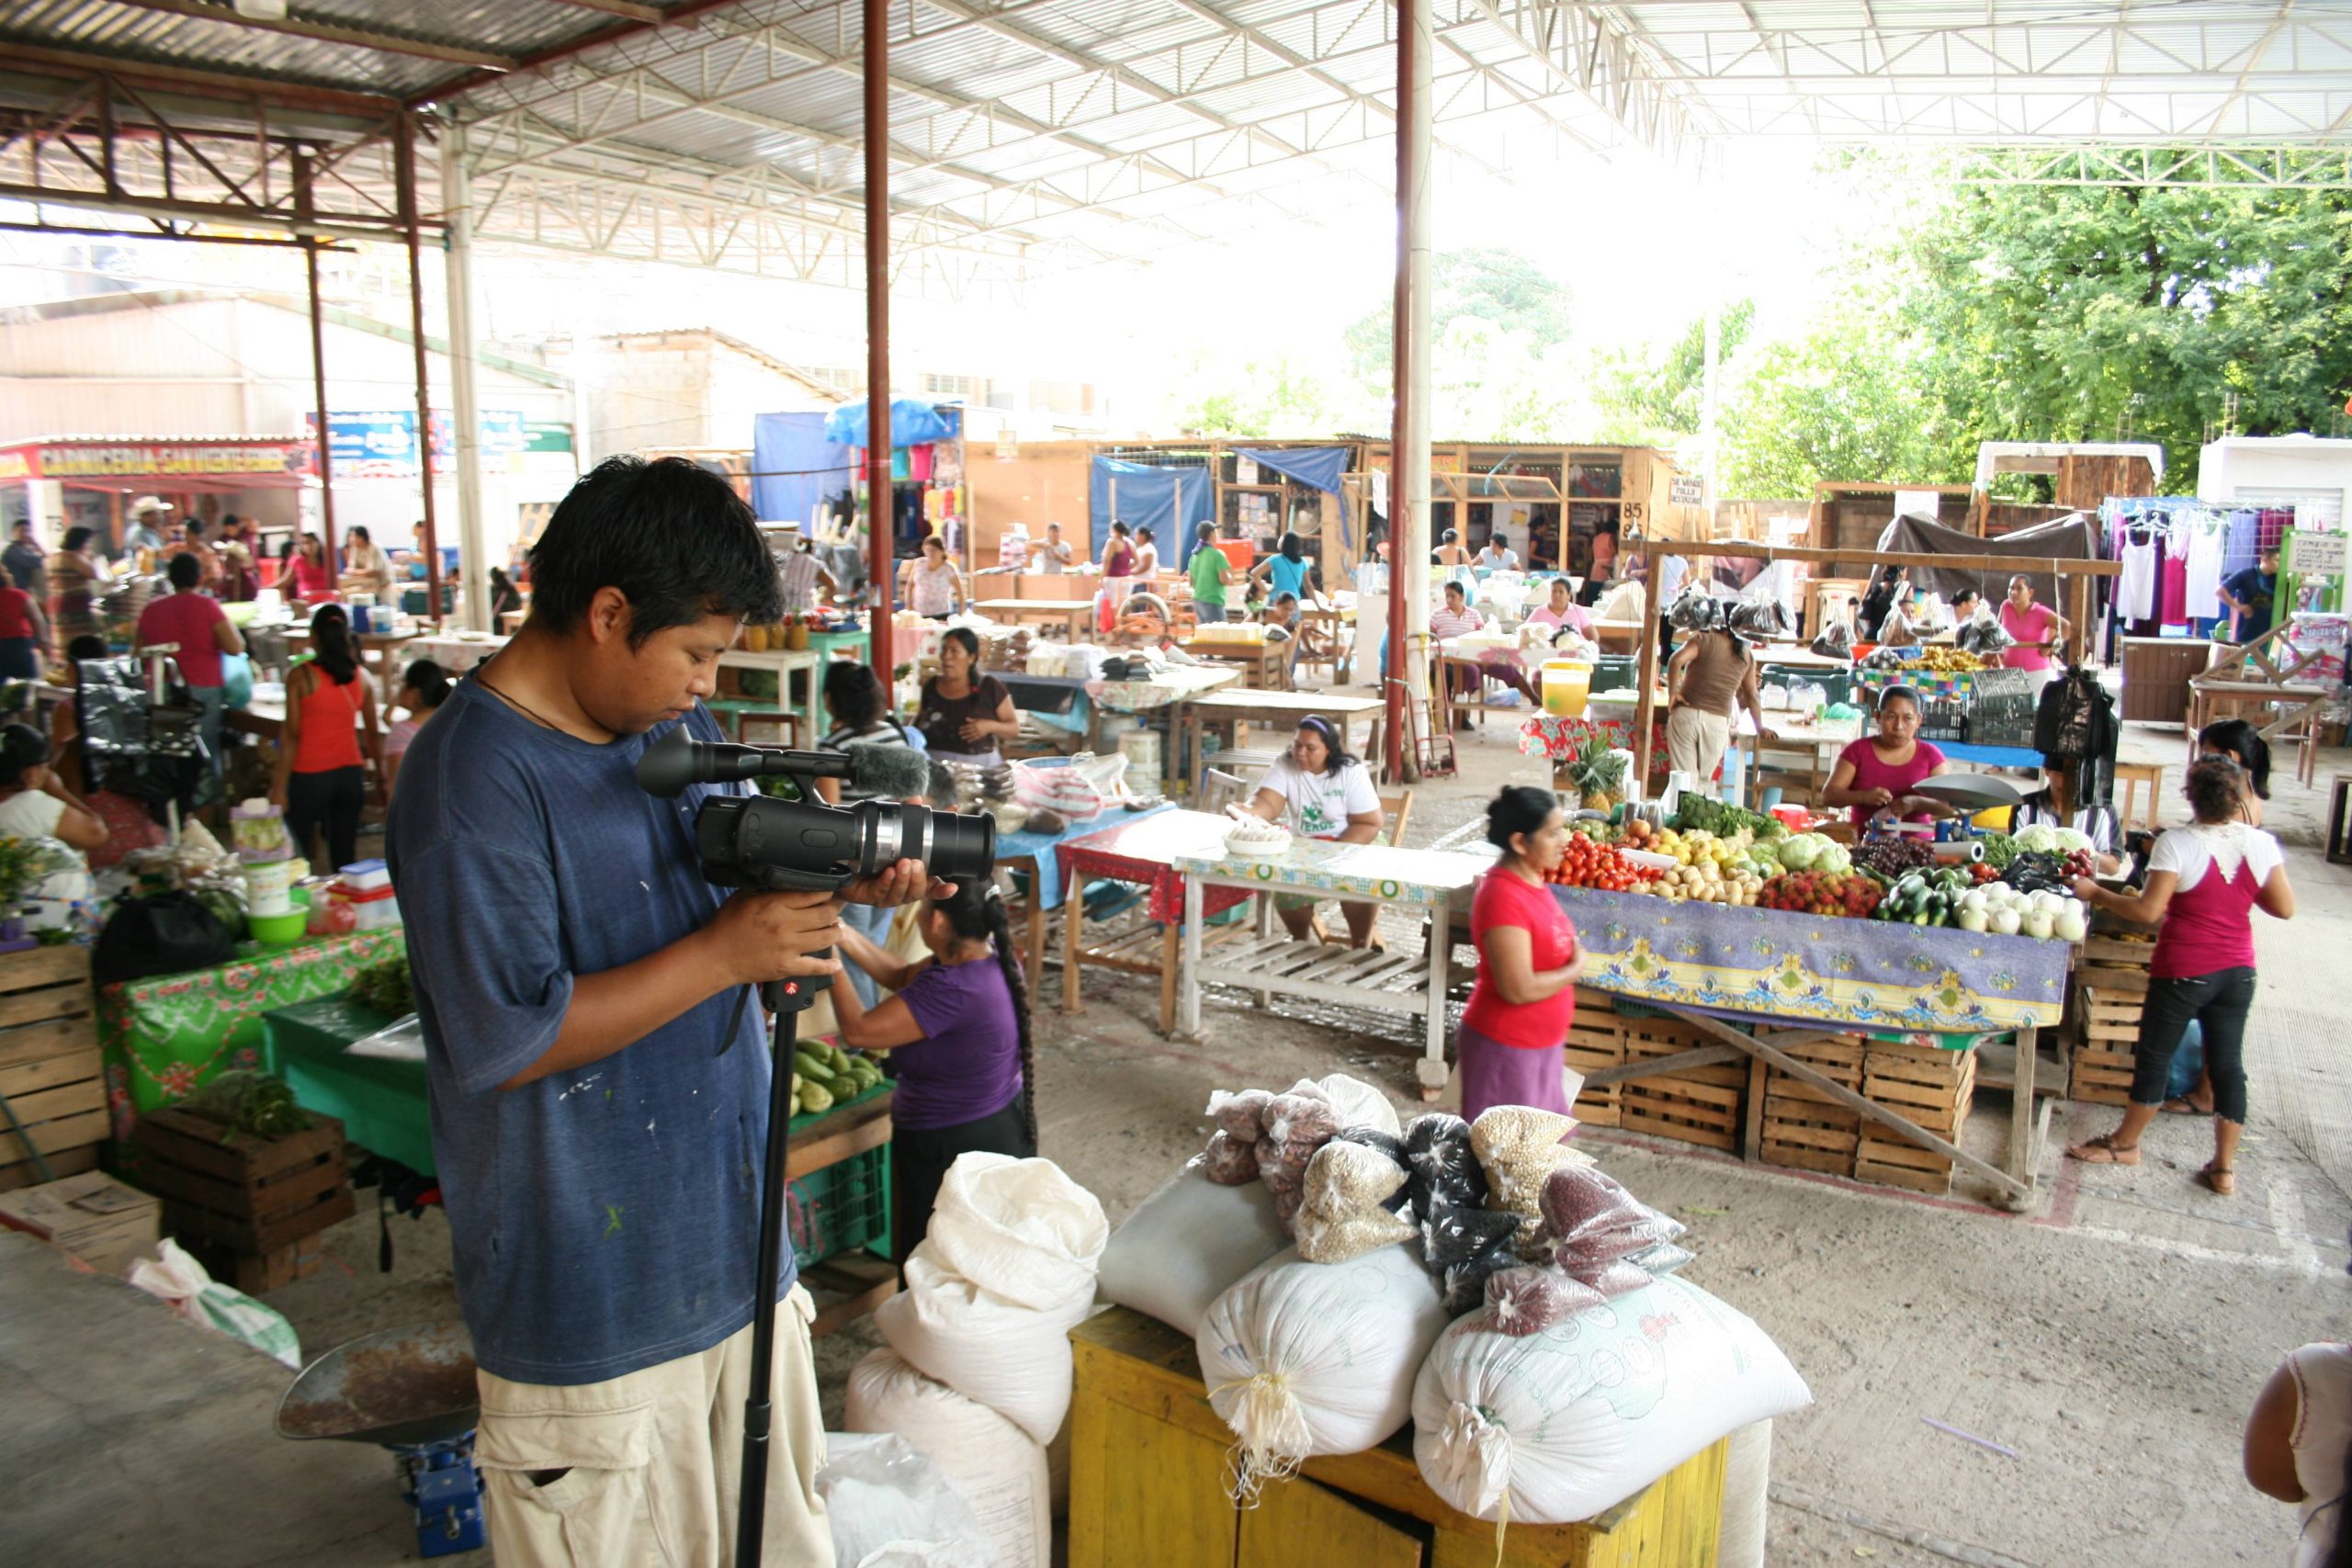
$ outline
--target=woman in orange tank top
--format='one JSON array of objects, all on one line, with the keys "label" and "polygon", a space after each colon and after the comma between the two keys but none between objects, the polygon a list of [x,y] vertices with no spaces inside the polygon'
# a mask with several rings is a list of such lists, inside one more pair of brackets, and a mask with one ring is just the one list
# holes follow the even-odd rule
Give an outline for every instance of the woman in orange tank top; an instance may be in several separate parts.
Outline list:
[{"label": "woman in orange tank top", "polygon": [[288,831],[298,852],[314,859],[313,832],[323,828],[327,850],[326,868],[337,868],[356,862],[357,829],[366,793],[366,771],[359,734],[365,729],[367,750],[381,765],[381,739],[374,705],[361,671],[346,613],[339,604],[327,604],[314,614],[311,625],[314,659],[293,669],[287,681],[286,710],[271,799],[285,810]]}]

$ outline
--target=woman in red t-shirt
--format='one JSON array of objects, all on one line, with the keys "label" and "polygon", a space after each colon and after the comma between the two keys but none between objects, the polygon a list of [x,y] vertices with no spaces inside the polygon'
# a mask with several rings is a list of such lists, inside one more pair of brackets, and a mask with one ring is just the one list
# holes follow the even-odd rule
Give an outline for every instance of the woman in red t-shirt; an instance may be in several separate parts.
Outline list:
[{"label": "woman in red t-shirt", "polygon": [[1483,875],[1474,896],[1470,926],[1481,957],[1471,996],[1457,1033],[1456,1051],[1464,1119],[1473,1119],[1493,1105],[1518,1104],[1567,1113],[1572,1097],[1565,1080],[1563,1045],[1574,1010],[1574,984],[1584,965],[1574,928],[1543,876],[1561,863],[1567,838],[1564,814],[1551,793],[1525,785],[1505,788],[1487,807],[1488,838],[1502,852],[1495,866]]},{"label": "woman in red t-shirt", "polygon": [[0,679],[36,681],[40,675],[40,659],[50,643],[50,631],[45,615],[29,593],[12,585],[0,586]]}]

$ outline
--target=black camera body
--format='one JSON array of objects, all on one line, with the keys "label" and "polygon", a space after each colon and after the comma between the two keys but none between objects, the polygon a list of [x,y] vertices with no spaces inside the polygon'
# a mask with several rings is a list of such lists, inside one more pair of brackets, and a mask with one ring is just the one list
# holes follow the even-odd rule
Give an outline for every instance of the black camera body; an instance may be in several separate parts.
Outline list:
[{"label": "black camera body", "polygon": [[893,801],[867,800],[847,807],[830,806],[814,799],[813,775],[803,781],[804,799],[794,801],[757,795],[715,796],[705,802],[695,817],[695,841],[707,878],[718,886],[837,892],[854,880],[878,873],[903,859],[920,859],[939,880],[962,882],[987,876],[993,866],[995,822],[985,815],[965,816]]}]

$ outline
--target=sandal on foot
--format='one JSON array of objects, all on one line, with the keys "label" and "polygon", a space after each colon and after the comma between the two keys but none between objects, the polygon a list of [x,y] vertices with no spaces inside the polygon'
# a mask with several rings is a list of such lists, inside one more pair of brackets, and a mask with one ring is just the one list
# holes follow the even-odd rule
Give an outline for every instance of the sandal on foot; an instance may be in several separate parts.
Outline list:
[{"label": "sandal on foot", "polygon": [[2110,1134],[2094,1137],[2065,1151],[2067,1157],[2086,1163],[2135,1166],[2140,1163],[2140,1145],[2120,1145],[2114,1142],[2114,1135]]},{"label": "sandal on foot", "polygon": [[2193,1116],[2209,1116],[2214,1113],[2212,1108],[2198,1106],[2187,1097],[2175,1097],[2165,1100],[2159,1109],[2165,1114]]},{"label": "sandal on foot", "polygon": [[2234,1195],[2234,1168],[2219,1168],[2210,1165],[2199,1171],[2197,1179],[2216,1194],[2226,1197]]}]

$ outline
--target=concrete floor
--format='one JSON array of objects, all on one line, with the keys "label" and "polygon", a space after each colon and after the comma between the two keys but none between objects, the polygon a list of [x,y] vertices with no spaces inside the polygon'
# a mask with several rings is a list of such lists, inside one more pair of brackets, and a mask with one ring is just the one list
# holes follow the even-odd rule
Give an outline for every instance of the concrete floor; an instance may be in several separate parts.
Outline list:
[{"label": "concrete floor", "polygon": [[[2352,1291],[2345,1277],[2352,1205],[2352,1072],[2327,1043],[2342,1028],[2352,875],[2316,853],[2323,801],[2283,778],[2271,809],[2303,902],[2297,921],[2258,923],[2264,982],[2248,1047],[2255,1099],[2236,1199],[2216,1199],[2191,1181],[2211,1137],[2202,1120],[2163,1118],[2138,1168],[2081,1168],[2047,1152],[2036,1212],[2013,1217],[1961,1194],[1940,1200],[1781,1171],[1602,1130],[1583,1136],[1609,1171],[1692,1225],[1690,1277],[1758,1319],[1810,1380],[1816,1404],[1777,1428],[1770,1562],[1793,1568],[1836,1563],[2015,1565],[2279,1563],[2291,1551],[2293,1514],[2246,1488],[2236,1458],[2243,1413],[2281,1353],[2305,1341],[2344,1336]],[[17,1243],[0,1250],[0,1559],[45,1563],[390,1564],[414,1552],[387,1460],[361,1449],[282,1443],[269,1430],[281,1371],[184,1327],[121,1288],[46,1269],[47,1256]],[[1090,972],[1082,1015],[1041,1010],[1037,1044],[1045,1147],[1120,1218],[1200,1145],[1206,1092],[1344,1069],[1380,1084],[1411,1112],[1411,1043],[1400,1021],[1215,1007],[1206,1045],[1173,1046],[1151,1027],[1155,996],[1142,982]],[[314,1353],[360,1333],[455,1314],[440,1216],[393,1221],[394,1269],[377,1272],[378,1228],[364,1211],[330,1235],[331,1268],[273,1294]],[[1498,784],[1543,781],[1499,719],[1464,741],[1462,776],[1420,791],[1411,842],[1461,842]],[[833,1426],[847,1369],[876,1341],[863,1324],[823,1343],[819,1363]],[[2178,737],[2131,726],[2125,755],[2179,765]],[[2007,1098],[1984,1093],[1969,1136],[1988,1152],[2007,1128]],[[2060,1130],[2075,1137],[2111,1125],[2113,1111],[2061,1107]],[[2016,1450],[2007,1457],[1928,1427],[1929,1416]]]}]

